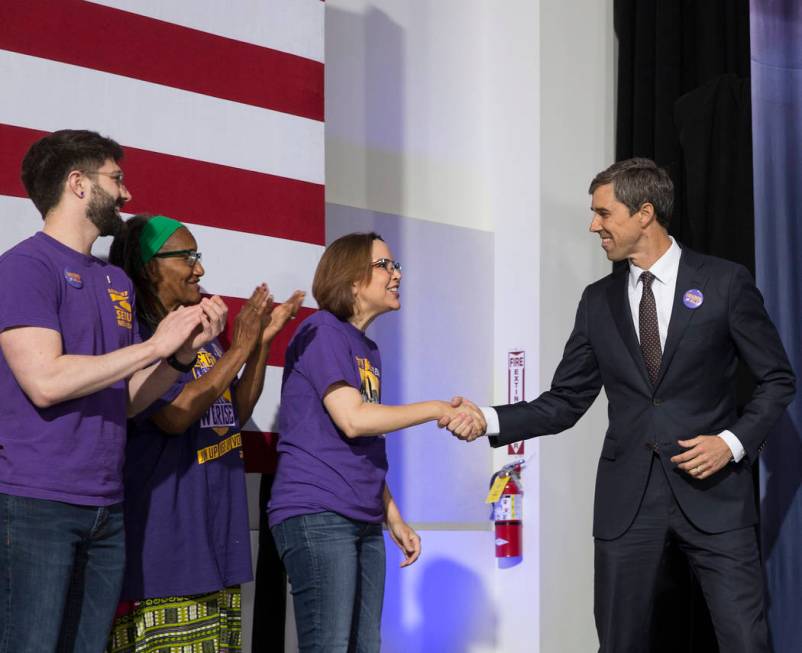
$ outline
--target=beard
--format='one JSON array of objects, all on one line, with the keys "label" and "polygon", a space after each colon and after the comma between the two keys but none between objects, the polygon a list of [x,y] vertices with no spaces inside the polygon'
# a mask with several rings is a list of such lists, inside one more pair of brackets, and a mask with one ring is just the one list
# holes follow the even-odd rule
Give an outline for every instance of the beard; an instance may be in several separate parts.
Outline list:
[{"label": "beard", "polygon": [[118,211],[124,204],[124,200],[121,197],[116,200],[108,193],[97,185],[93,185],[92,194],[86,210],[86,217],[95,225],[99,232],[99,236],[115,236],[119,233],[124,222]]}]

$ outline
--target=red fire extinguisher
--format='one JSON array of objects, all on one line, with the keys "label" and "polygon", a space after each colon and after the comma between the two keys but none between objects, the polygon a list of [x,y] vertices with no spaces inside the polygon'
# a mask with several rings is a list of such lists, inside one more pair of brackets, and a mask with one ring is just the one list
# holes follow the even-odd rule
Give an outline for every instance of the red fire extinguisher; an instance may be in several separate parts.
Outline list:
[{"label": "red fire extinguisher", "polygon": [[493,517],[495,525],[495,554],[497,558],[521,557],[522,553],[522,527],[523,492],[521,480],[521,470],[524,464],[524,460],[520,460],[503,467],[499,472],[494,475],[493,482],[502,483],[501,479],[507,479],[499,499],[493,503]]}]

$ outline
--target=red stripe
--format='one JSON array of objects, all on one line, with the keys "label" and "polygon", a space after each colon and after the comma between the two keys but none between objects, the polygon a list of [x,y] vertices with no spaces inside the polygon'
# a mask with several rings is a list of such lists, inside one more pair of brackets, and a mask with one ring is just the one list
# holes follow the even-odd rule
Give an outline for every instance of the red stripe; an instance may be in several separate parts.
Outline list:
[{"label": "red stripe", "polygon": [[[316,309],[305,307],[301,307],[296,318],[288,323],[274,339],[270,348],[267,364],[280,367],[284,366],[284,355],[288,344],[301,322],[314,313]],[[248,299],[224,296],[222,297],[229,309],[226,328],[220,339],[225,349],[229,348],[235,318]]]},{"label": "red stripe", "polygon": [[22,160],[27,150],[33,142],[48,133],[39,131],[10,126],[0,123],[0,194],[21,197],[28,197],[20,178]]},{"label": "red stripe", "polygon": [[124,166],[127,181],[131,186],[134,198],[124,209],[130,212],[153,212],[166,214],[186,222],[322,245],[325,244],[324,186],[307,182],[169,155],[126,147]]},{"label": "red stripe", "polygon": [[275,473],[277,462],[276,442],[277,444],[278,434],[253,431],[242,431],[242,441],[245,469],[249,473]]},{"label": "red stripe", "polygon": [[3,0],[0,4],[0,48],[160,84],[322,121],[324,116],[323,85],[324,68],[322,63],[287,53],[223,37],[124,11],[77,0]]},{"label": "red stripe", "polygon": [[[127,212],[149,212],[165,214],[187,222],[321,245],[325,244],[325,189],[322,185],[134,148],[126,147],[123,168],[134,199],[124,207]],[[22,158],[32,143],[48,132],[0,124],[0,194],[27,197],[18,174]]]}]

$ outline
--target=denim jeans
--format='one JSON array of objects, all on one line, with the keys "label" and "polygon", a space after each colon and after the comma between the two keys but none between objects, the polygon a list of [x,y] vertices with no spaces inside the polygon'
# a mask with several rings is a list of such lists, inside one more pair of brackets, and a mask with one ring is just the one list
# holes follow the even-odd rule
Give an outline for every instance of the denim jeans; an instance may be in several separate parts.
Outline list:
[{"label": "denim jeans", "polygon": [[108,507],[81,506],[53,501],[14,496],[0,493],[0,526],[2,533],[0,544],[0,653],[101,653],[104,649],[119,597],[125,561],[123,514],[121,504]]},{"label": "denim jeans", "polygon": [[300,653],[380,653],[380,631],[385,579],[385,549],[381,525],[355,521],[332,512],[323,512],[290,518],[276,525],[271,531],[291,582]]}]

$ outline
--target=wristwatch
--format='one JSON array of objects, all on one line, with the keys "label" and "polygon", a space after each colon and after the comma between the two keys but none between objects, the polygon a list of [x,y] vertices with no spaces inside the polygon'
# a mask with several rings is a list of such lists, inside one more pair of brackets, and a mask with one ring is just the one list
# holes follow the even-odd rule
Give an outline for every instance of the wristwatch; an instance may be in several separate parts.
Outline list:
[{"label": "wristwatch", "polygon": [[165,360],[169,365],[176,370],[183,373],[186,373],[192,370],[196,363],[199,357],[196,352],[191,362],[185,364],[179,361],[174,352]]}]

